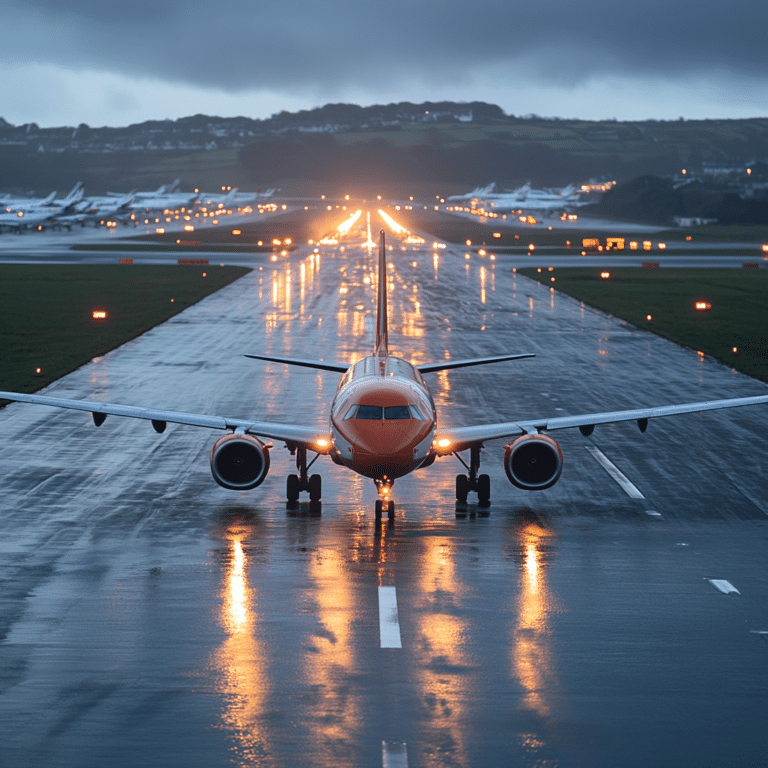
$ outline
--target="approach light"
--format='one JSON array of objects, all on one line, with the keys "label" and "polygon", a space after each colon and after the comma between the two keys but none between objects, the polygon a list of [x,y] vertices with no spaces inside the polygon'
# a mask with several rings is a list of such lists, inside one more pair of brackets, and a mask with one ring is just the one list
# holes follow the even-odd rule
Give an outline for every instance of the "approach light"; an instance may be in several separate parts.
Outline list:
[{"label": "approach light", "polygon": [[610,272],[606,271],[600,273],[600,277],[603,279],[609,279],[610,277]]},{"label": "approach light", "polygon": [[103,310],[94,310],[92,313],[92,318],[95,319],[106,319],[107,315],[107,312]]},{"label": "approach light", "polygon": [[712,306],[711,302],[703,301],[697,301],[694,305],[695,310],[700,312],[707,311],[711,310]]}]

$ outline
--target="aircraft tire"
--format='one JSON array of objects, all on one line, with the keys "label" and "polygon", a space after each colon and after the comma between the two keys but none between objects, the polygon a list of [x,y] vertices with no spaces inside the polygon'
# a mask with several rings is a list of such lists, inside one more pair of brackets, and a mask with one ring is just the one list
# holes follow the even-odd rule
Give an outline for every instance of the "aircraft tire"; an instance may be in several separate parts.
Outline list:
[{"label": "aircraft tire", "polygon": [[375,503],[375,519],[379,522],[382,518],[382,503],[381,499],[377,499]]},{"label": "aircraft tire", "polygon": [[287,477],[286,488],[286,497],[289,502],[295,502],[299,500],[300,491],[299,488],[299,476],[292,474]]},{"label": "aircraft tire", "polygon": [[467,475],[460,474],[456,476],[456,498],[458,502],[466,503],[468,494],[468,486],[469,484]]},{"label": "aircraft tire", "polygon": [[486,474],[481,474],[478,478],[477,492],[479,505],[486,506],[490,503],[490,477]]},{"label": "aircraft tire", "polygon": [[319,501],[321,498],[321,486],[322,480],[320,474],[312,474],[309,479],[309,491],[310,501]]}]

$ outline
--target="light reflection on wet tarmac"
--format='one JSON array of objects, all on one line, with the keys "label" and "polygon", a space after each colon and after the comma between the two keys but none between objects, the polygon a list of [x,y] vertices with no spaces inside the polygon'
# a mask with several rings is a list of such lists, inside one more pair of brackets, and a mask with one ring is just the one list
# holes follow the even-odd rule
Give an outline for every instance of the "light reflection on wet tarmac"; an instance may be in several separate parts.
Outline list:
[{"label": "light reflection on wet tarmac", "polygon": [[[406,742],[412,766],[742,764],[765,749],[766,646],[756,632],[764,627],[766,516],[749,498],[766,499],[761,476],[768,421],[765,412],[717,414],[660,423],[642,437],[630,427],[598,429],[591,439],[639,483],[663,520],[652,520],[591,460],[580,434],[562,434],[566,466],[559,484],[544,493],[523,495],[507,484],[498,444],[485,447],[483,468],[492,478],[492,515],[457,518],[452,488],[459,463],[448,458],[397,482],[398,520],[377,528],[372,519],[374,485],[328,462],[320,463],[325,501],[320,518],[303,506],[288,515],[282,495],[293,460],[281,446],[273,450],[271,475],[256,492],[229,495],[211,481],[206,459],[215,435],[175,426],[159,437],[144,425],[110,417],[97,431],[86,415],[15,406],[0,414],[3,502],[0,721],[0,760],[12,765],[380,766],[382,740]],[[762,393],[763,387],[704,358],[605,317],[489,262],[426,248],[392,253],[392,348],[416,361],[533,351],[539,358],[489,370],[444,372],[428,377],[442,419],[459,424],[615,407]],[[366,248],[292,251],[131,344],[88,365],[51,389],[65,395],[322,425],[339,377],[242,359],[242,352],[261,352],[352,362],[371,346],[374,255]],[[396,586],[404,649],[379,649],[375,591],[379,585]],[[703,579],[731,578],[742,595],[721,598]],[[730,467],[727,483],[719,470],[731,455],[739,458]]]}]

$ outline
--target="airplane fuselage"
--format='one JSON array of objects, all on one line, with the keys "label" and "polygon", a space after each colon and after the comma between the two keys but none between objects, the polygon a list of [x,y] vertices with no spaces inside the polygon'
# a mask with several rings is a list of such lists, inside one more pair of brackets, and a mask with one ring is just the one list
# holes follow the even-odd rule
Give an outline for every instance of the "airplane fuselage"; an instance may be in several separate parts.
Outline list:
[{"label": "airplane fuselage", "polygon": [[372,478],[377,482],[389,485],[397,478],[407,474],[425,464],[431,455],[436,425],[436,412],[434,402],[418,369],[409,362],[394,356],[381,357],[371,356],[362,359],[349,368],[340,381],[331,409],[330,428],[333,447],[332,456],[337,463],[344,465],[361,475]]}]

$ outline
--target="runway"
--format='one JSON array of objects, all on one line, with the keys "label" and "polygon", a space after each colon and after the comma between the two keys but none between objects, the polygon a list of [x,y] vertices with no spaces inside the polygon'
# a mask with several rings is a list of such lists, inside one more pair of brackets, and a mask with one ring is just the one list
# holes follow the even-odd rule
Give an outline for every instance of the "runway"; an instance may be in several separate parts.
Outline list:
[{"label": "runway", "polygon": [[[321,457],[314,469],[323,475],[322,515],[285,510],[285,478],[295,465],[283,446],[274,446],[270,475],[261,487],[243,494],[223,490],[211,478],[207,459],[218,432],[171,425],[159,436],[144,422],[112,417],[96,429],[89,415],[15,403],[0,413],[3,534],[0,545],[0,765],[91,766],[752,766],[768,749],[768,583],[765,571],[768,529],[765,459],[768,454],[768,409],[761,406],[655,420],[642,435],[634,424],[558,432],[566,463],[560,481],[548,491],[526,494],[509,485],[502,466],[503,442],[487,444],[482,463],[492,482],[491,514],[455,505],[453,478],[462,466],[450,457],[395,483],[397,518],[392,526],[374,525],[374,485]],[[511,265],[448,248],[398,246],[391,252],[390,351],[417,362],[534,351],[534,359],[428,376],[441,424],[458,425],[765,394],[767,387],[712,360],[592,310],[512,272]],[[246,352],[351,362],[372,350],[375,254],[353,239],[338,246],[302,246],[273,262],[269,254],[248,255],[254,272],[144,335],[55,383],[46,394],[323,426],[339,376],[245,359]]]}]

